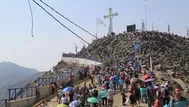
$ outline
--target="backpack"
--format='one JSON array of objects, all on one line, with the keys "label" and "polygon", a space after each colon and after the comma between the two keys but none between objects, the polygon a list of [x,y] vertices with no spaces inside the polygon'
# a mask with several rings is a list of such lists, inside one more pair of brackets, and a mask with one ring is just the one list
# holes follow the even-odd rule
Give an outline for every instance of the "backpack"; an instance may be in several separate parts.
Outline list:
[{"label": "backpack", "polygon": [[148,96],[151,96],[152,94],[152,90],[148,88],[147,87],[147,92]]},{"label": "backpack", "polygon": [[93,96],[96,97],[98,96],[98,90],[94,89],[96,90],[93,90]]},{"label": "backpack", "polygon": [[134,89],[135,91],[135,95],[140,95],[140,90],[136,85]]},{"label": "backpack", "polygon": [[169,93],[168,89],[165,88],[164,90],[165,90],[163,94],[164,94],[165,97],[169,96]]}]

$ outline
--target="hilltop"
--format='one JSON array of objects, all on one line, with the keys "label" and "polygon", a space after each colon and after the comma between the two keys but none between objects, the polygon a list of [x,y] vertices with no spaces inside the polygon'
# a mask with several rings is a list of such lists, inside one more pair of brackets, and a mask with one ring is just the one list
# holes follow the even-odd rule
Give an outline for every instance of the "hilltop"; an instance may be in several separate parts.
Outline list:
[{"label": "hilltop", "polygon": [[134,47],[136,43],[140,43],[141,45],[141,54],[142,60],[141,58],[142,63],[149,63],[150,50],[153,61],[153,65],[160,65],[161,70],[164,71],[168,70],[179,71],[187,72],[189,68],[189,54],[186,53],[189,53],[189,39],[174,34],[170,34],[161,32],[151,31],[145,31],[143,32],[132,32],[126,33],[126,32],[115,35],[111,35],[94,40],[86,49],[82,49],[78,54],[83,56],[83,55],[92,57],[96,57],[102,59],[107,59],[114,62],[118,62],[121,60],[127,61],[130,57],[130,56],[134,56],[135,52]]}]

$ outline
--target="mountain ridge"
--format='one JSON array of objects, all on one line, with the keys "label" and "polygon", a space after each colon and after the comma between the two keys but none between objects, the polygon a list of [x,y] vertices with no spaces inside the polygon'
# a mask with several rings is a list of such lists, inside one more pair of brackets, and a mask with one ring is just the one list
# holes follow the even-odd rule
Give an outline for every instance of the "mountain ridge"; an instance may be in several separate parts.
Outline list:
[{"label": "mountain ridge", "polygon": [[22,81],[27,81],[27,77],[28,78],[37,73],[41,73],[39,71],[33,68],[29,68],[16,64],[12,62],[8,62],[4,61],[2,62],[0,62],[0,96],[2,96],[2,94],[6,95],[6,92],[8,88],[12,88],[14,86],[18,86],[17,88],[19,88],[19,86],[24,86],[26,84],[25,82],[21,82],[23,83],[19,85],[18,83]]}]

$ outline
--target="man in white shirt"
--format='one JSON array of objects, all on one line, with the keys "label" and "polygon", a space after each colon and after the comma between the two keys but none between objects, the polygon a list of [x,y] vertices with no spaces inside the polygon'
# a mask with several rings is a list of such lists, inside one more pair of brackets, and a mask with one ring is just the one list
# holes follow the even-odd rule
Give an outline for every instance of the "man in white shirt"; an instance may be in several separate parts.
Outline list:
[{"label": "man in white shirt", "polygon": [[68,100],[65,94],[63,94],[61,100],[62,104],[68,105]]}]

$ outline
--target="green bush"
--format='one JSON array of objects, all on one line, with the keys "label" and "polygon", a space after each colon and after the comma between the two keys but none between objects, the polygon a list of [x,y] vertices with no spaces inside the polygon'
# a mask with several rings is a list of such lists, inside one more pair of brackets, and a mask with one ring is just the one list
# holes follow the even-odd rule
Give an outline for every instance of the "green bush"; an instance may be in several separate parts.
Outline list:
[{"label": "green bush", "polygon": [[110,62],[108,60],[104,60],[106,61],[103,61],[103,65],[106,67],[109,67],[110,66]]}]

